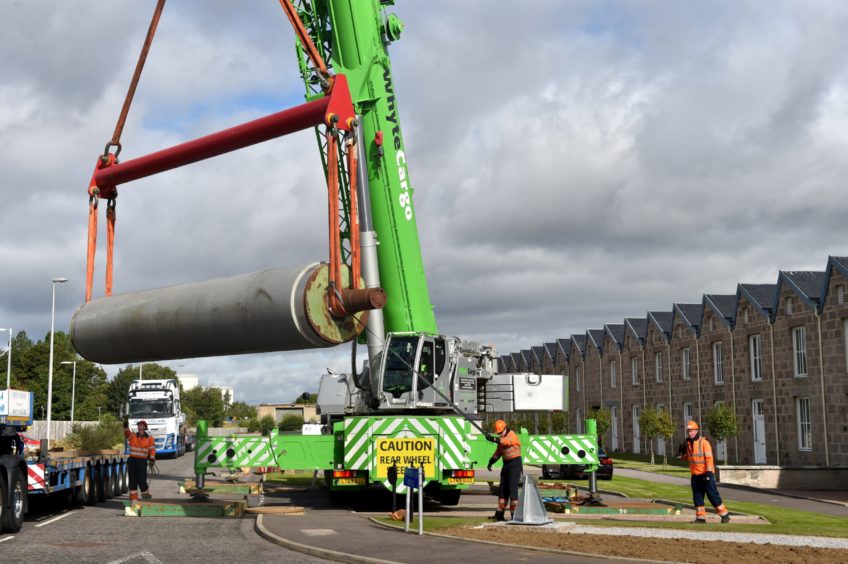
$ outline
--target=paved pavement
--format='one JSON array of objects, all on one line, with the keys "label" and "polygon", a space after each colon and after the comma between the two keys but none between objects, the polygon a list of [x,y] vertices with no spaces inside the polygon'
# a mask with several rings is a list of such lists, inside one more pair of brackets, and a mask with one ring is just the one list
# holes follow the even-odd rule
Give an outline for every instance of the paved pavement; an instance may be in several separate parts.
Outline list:
[{"label": "paved pavement", "polygon": [[[282,546],[316,556],[350,562],[388,562],[429,563],[435,559],[460,554],[465,561],[485,561],[493,564],[530,560],[534,562],[563,562],[563,555],[519,548],[470,542],[428,535],[423,536],[386,529],[370,521],[369,517],[376,515],[385,516],[391,509],[391,498],[384,493],[374,492],[368,505],[358,504],[352,508],[330,505],[324,492],[312,490],[283,496],[266,496],[266,503],[299,505],[305,507],[305,516],[263,515],[256,521],[257,533]],[[848,507],[831,501],[791,497],[791,492],[766,491],[740,486],[720,485],[720,491],[732,509],[732,501],[754,502],[837,516],[848,516]],[[425,515],[438,512],[442,515],[484,514],[491,512],[495,497],[478,491],[478,495],[463,495],[461,505],[455,508],[446,508],[438,504],[425,502]],[[688,485],[687,479],[618,468],[618,475],[639,478],[661,483]],[[587,555],[568,556],[568,561],[583,562],[598,562],[606,559]],[[496,473],[478,472],[478,480],[497,479]],[[811,497],[820,496],[829,497],[819,492],[803,492]],[[527,466],[526,472],[538,475],[538,469]],[[623,529],[622,534],[632,534],[633,530]],[[604,481],[598,485],[603,490]],[[657,534],[668,534],[667,530]]]}]

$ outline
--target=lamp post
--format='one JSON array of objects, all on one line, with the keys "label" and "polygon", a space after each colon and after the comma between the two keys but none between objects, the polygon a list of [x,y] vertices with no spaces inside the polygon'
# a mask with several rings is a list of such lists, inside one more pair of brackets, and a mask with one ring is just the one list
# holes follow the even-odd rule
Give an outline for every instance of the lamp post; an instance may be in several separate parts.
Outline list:
[{"label": "lamp post", "polygon": [[75,393],[75,381],[76,367],[77,361],[63,361],[59,364],[64,365],[73,365],[72,390],[72,399],[70,415],[70,421],[74,423],[74,415]]},{"label": "lamp post", "polygon": [[69,279],[62,277],[52,278],[52,296],[51,321],[48,378],[47,407],[47,427],[46,438],[48,451],[50,446],[52,411],[52,392],[53,370],[54,331],[55,321],[55,306],[56,284],[67,282]]},{"label": "lamp post", "polygon": [[9,337],[7,357],[7,384],[6,389],[10,389],[11,364],[12,344],[13,333],[13,329],[11,327],[7,329],[0,327],[0,331],[9,331]]}]

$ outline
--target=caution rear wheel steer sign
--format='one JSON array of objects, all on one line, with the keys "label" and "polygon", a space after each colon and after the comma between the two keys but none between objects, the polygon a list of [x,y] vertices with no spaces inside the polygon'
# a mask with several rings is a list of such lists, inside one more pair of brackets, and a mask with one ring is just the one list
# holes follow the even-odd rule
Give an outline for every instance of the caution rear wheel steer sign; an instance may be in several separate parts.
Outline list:
[{"label": "caution rear wheel steer sign", "polygon": [[424,466],[425,477],[430,480],[436,476],[435,461],[435,439],[431,438],[377,438],[376,442],[376,477],[384,478],[388,476],[388,469],[397,464],[399,477],[403,475],[404,468]]}]

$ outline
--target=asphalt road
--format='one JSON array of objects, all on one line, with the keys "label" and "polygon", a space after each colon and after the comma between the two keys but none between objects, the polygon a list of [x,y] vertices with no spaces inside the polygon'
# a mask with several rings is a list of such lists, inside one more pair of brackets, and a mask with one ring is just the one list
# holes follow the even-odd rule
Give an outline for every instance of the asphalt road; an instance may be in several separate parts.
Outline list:
[{"label": "asphalt road", "polygon": [[[279,547],[264,540],[254,532],[254,518],[226,519],[159,517],[137,518],[123,516],[123,499],[128,499],[125,495],[94,506],[63,508],[42,507],[28,514],[21,532],[14,535],[0,535],[0,563],[49,562],[154,564],[175,562],[186,563],[278,562],[293,563],[316,563],[325,561]],[[160,475],[150,483],[153,497],[179,498],[177,482],[192,474],[193,458],[190,454],[176,460],[158,460]]]}]

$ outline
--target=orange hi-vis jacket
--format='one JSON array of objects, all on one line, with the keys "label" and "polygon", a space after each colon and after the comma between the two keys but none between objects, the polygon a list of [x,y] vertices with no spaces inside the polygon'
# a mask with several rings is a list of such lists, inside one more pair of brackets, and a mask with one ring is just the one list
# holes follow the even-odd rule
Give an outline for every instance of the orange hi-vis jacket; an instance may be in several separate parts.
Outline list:
[{"label": "orange hi-vis jacket", "polygon": [[496,460],[502,456],[505,462],[521,456],[521,446],[518,437],[514,431],[509,430],[504,437],[500,437],[493,458]]},{"label": "orange hi-vis jacket", "polygon": [[137,458],[155,460],[155,445],[153,437],[146,433],[142,434],[132,432],[128,429],[124,429],[124,434],[129,443],[130,458]]},{"label": "orange hi-vis jacket", "polygon": [[702,475],[708,472],[715,472],[713,453],[710,443],[703,437],[700,437],[693,441],[687,441],[687,453],[682,458],[689,461],[690,471],[691,475]]}]

